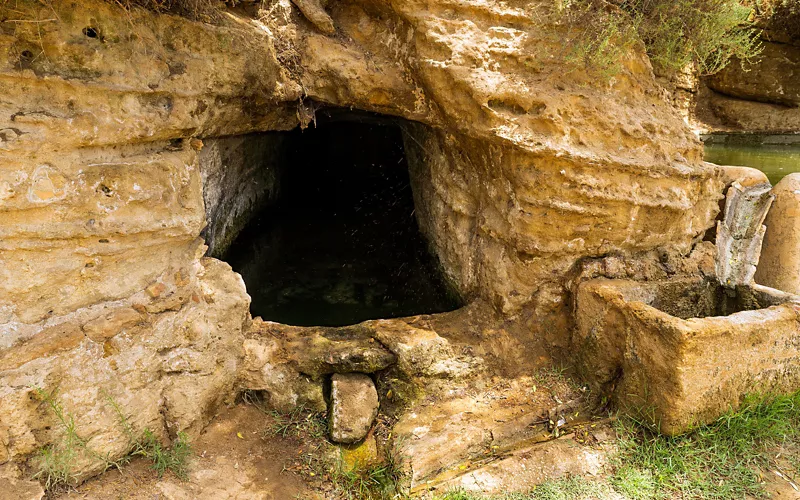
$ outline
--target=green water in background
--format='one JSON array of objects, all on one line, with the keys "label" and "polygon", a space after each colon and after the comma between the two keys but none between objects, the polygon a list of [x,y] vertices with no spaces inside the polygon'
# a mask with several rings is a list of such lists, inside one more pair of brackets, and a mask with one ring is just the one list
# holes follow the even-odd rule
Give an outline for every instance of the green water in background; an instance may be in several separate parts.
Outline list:
[{"label": "green water in background", "polygon": [[715,135],[705,137],[705,160],[719,165],[744,166],[758,169],[766,174],[770,182],[774,185],[789,173],[800,172],[800,136],[722,136]]}]

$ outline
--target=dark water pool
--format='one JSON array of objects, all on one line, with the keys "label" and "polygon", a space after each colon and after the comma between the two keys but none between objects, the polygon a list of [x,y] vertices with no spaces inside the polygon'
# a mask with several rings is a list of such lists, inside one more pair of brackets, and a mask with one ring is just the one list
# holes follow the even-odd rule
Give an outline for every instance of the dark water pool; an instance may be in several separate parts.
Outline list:
[{"label": "dark water pool", "polygon": [[461,306],[460,300],[448,288],[418,229],[414,214],[414,205],[400,128],[394,125],[334,121],[317,127],[289,133],[285,161],[280,173],[279,202],[258,214],[237,238],[225,258],[244,279],[252,299],[251,313],[265,319],[293,325],[343,326],[365,320],[449,311]]}]

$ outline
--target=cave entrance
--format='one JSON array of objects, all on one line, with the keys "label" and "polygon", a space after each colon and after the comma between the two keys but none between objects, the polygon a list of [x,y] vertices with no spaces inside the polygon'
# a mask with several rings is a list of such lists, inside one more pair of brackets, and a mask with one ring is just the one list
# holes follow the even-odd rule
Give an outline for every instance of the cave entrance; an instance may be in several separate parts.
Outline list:
[{"label": "cave entrance", "polygon": [[224,258],[243,277],[252,300],[251,313],[264,319],[299,326],[343,326],[367,320],[449,311],[460,307],[460,300],[448,287],[417,226],[401,127],[392,119],[340,110],[317,114],[316,126],[287,132],[283,139],[283,152],[278,166],[278,188],[275,202],[257,212],[234,241]]}]

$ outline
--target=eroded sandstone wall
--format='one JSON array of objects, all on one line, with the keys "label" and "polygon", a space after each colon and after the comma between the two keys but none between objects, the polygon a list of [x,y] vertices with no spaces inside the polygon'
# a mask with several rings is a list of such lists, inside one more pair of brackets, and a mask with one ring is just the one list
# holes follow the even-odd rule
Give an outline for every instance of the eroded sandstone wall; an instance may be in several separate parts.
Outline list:
[{"label": "eroded sandstone wall", "polygon": [[[653,79],[648,61],[639,53],[631,54],[616,77],[603,79],[559,58],[565,29],[541,20],[538,3],[452,0],[347,0],[330,4],[328,11],[335,33],[319,31],[287,0],[276,0],[255,19],[229,11],[217,27],[137,10],[129,12],[97,0],[43,4],[31,0],[0,8],[0,322],[0,381],[0,462],[18,461],[59,438],[43,403],[35,397],[34,386],[58,390],[66,409],[89,423],[99,451],[120,457],[126,450],[120,435],[99,430],[115,417],[101,396],[105,390],[138,415],[137,424],[165,432],[199,429],[222,399],[232,396],[242,361],[248,302],[241,280],[226,265],[205,258],[201,232],[208,223],[208,241],[225,241],[250,205],[230,192],[249,183],[212,181],[229,172],[224,163],[219,148],[241,140],[227,137],[312,124],[317,105],[332,105],[382,113],[417,122],[404,128],[420,222],[450,278],[468,298],[484,297],[510,316],[527,310],[532,334],[564,339],[569,331],[569,275],[583,258],[648,251],[684,256],[713,223],[722,186],[715,172],[702,163],[700,146]],[[253,169],[231,179],[252,179],[264,174]],[[87,463],[81,472],[98,470],[98,463]],[[231,158],[246,152],[235,145]]]},{"label": "eroded sandstone wall", "polygon": [[104,2],[56,3],[20,2],[0,8],[0,289],[0,464],[24,460],[48,444],[58,444],[65,432],[36,389],[55,394],[94,454],[82,453],[72,471],[80,478],[104,468],[97,456],[120,457],[131,447],[110,401],[114,400],[137,430],[148,427],[158,436],[174,436],[177,431],[199,432],[222,401],[233,398],[249,304],[242,280],[221,262],[202,259],[206,249],[200,236],[206,220],[197,143],[189,144],[188,137],[238,134],[256,129],[292,128],[296,106],[286,109],[275,102],[294,99],[293,89],[282,85],[281,70],[265,37],[139,12],[126,13]]}]

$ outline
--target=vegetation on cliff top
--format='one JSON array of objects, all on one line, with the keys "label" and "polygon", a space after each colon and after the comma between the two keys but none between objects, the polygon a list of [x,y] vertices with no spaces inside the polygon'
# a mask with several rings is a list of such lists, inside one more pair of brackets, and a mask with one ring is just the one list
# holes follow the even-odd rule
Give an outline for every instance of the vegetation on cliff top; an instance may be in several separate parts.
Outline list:
[{"label": "vegetation on cliff top", "polygon": [[656,70],[663,74],[675,73],[692,64],[704,75],[718,72],[735,59],[747,64],[761,53],[760,31],[752,23],[753,10],[735,0],[557,0],[557,10],[563,21],[578,28],[571,42],[572,57],[580,59],[589,67],[614,72],[622,56],[635,43],[642,41]]},{"label": "vegetation on cliff top", "polygon": [[[793,12],[800,18],[800,3],[796,0],[663,0],[552,0],[557,21],[573,27],[569,48],[568,61],[584,63],[588,68],[611,74],[616,72],[624,56],[639,41],[643,42],[656,70],[663,74],[675,73],[694,63],[700,74],[714,74],[735,59],[747,64],[761,52],[760,33],[753,22],[755,14],[762,11],[791,23]],[[216,19],[219,9],[227,5],[235,5],[243,2],[235,0],[108,0],[128,8],[136,6],[157,12],[169,12],[197,20],[210,22]],[[264,7],[274,2],[270,0],[255,0],[254,4]],[[547,1],[541,6],[546,9]]]}]

